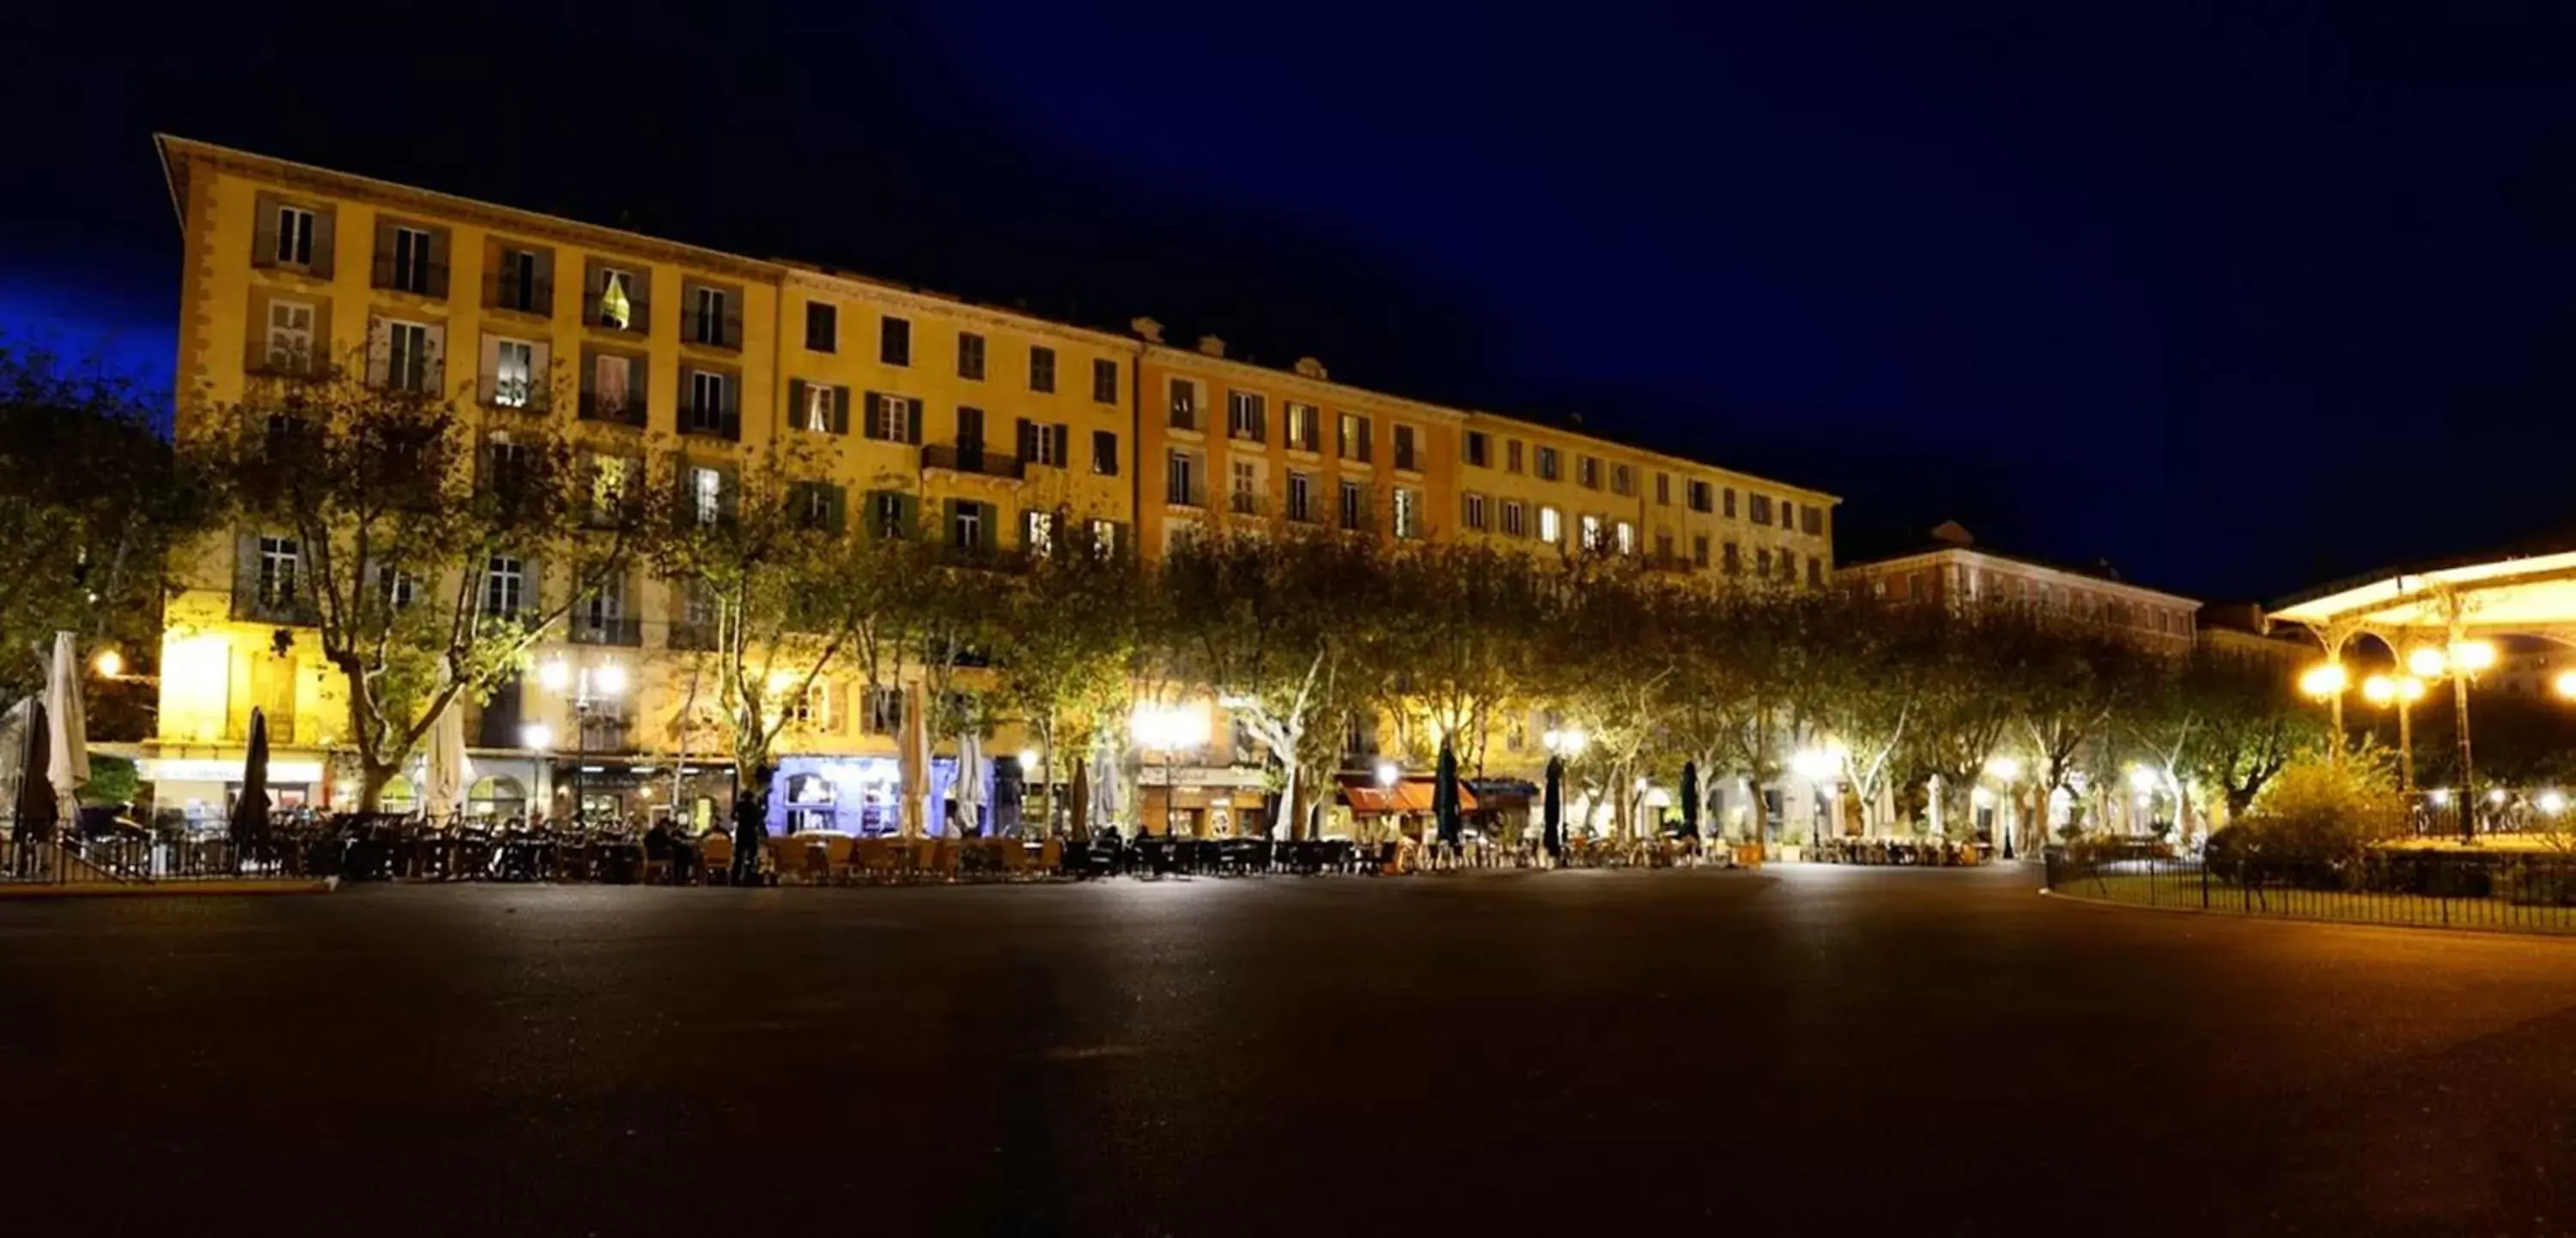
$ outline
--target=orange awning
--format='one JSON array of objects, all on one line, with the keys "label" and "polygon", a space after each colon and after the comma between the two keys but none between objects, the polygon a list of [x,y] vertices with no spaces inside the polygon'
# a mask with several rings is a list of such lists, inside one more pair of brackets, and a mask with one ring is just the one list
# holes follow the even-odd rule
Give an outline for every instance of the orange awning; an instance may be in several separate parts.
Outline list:
[{"label": "orange awning", "polygon": [[[1428,776],[1406,778],[1392,787],[1381,787],[1372,779],[1362,776],[1345,776],[1340,781],[1343,802],[1357,815],[1387,815],[1399,813],[1429,814],[1433,811],[1434,779]],[[1477,799],[1461,778],[1458,783],[1459,809],[1462,814],[1477,810]]]}]

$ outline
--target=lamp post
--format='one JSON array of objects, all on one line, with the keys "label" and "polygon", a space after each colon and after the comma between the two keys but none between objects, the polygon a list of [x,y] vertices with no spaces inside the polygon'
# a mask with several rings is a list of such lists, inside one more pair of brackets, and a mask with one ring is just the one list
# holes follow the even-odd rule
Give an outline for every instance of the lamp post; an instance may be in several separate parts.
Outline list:
[{"label": "lamp post", "polygon": [[[1589,740],[1586,732],[1580,727],[1565,728],[1549,728],[1542,733],[1542,745],[1550,755],[1550,765],[1556,777],[1559,811],[1562,812],[1563,780],[1563,762],[1580,755]],[[1561,849],[1563,843],[1562,833],[1563,822],[1559,820],[1559,837],[1551,841]]]},{"label": "lamp post", "polygon": [[[1791,771],[1823,792],[1829,805],[1838,802],[1835,774],[1839,763],[1836,754],[1824,748],[1800,750],[1791,757]],[[1821,821],[1814,807],[1814,794],[1811,790],[1811,847],[1821,848]]]},{"label": "lamp post", "polygon": [[2342,707],[2343,696],[2349,686],[2349,677],[2345,667],[2340,662],[2328,661],[2309,667],[2299,676],[2298,687],[2302,694],[2326,702],[2329,706],[2335,742],[2332,749],[2332,760],[2339,765],[2344,754],[2345,738]]},{"label": "lamp post", "polygon": [[2468,710],[2469,684],[2476,674],[2493,666],[2497,654],[2492,643],[2479,640],[2453,640],[2445,649],[2428,645],[2416,647],[2406,655],[2406,668],[2416,677],[2428,682],[2448,676],[2452,684],[2458,747],[2461,833],[2463,843],[2474,842],[2477,805]]},{"label": "lamp post", "polygon": [[2427,692],[2425,681],[2411,674],[2391,675],[2374,674],[2363,681],[2362,690],[2364,697],[2373,704],[2384,708],[2394,706],[2398,722],[2401,792],[2411,797],[2413,790],[2413,765],[2411,749],[2411,706]]},{"label": "lamp post", "polygon": [[575,670],[558,658],[543,665],[539,675],[541,686],[552,692],[564,692],[568,686],[572,689],[570,704],[575,716],[576,751],[575,755],[573,820],[578,825],[586,820],[585,782],[588,722],[607,704],[623,694],[627,687],[627,674],[622,665],[612,662]]}]

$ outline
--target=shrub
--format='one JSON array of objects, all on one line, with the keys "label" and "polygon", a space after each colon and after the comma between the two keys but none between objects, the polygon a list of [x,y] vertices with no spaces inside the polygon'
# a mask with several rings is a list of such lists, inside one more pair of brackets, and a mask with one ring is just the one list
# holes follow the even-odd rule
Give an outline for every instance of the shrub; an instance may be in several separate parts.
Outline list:
[{"label": "shrub", "polygon": [[2303,756],[2282,768],[2240,823],[2213,836],[2210,846],[2228,857],[2249,856],[2267,860],[2328,861],[2356,858],[2371,844],[2405,833],[2408,814],[2384,751],[2368,748],[2348,755],[2339,763],[2324,755]]}]

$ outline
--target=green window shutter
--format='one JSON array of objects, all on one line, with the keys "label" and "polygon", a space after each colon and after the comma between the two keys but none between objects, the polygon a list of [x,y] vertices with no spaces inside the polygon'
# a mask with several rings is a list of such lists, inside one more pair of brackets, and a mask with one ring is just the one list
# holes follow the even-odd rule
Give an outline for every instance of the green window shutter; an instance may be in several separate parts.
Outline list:
[{"label": "green window shutter", "polygon": [[808,385],[804,380],[791,378],[788,395],[788,423],[796,429],[807,429],[807,399]]},{"label": "green window shutter", "polygon": [[906,492],[897,492],[899,518],[897,528],[897,536],[909,539],[916,536],[921,522],[920,501],[919,496]]},{"label": "green window shutter", "polygon": [[924,406],[919,400],[909,401],[905,440],[909,445],[920,446],[923,441]]},{"label": "green window shutter", "polygon": [[834,386],[833,392],[832,434],[844,436],[849,434],[850,390],[845,386]]},{"label": "green window shutter", "polygon": [[879,393],[871,391],[864,395],[864,419],[863,432],[866,437],[878,438],[883,422],[883,405],[884,397]]},{"label": "green window shutter", "polygon": [[828,486],[825,495],[827,504],[826,523],[829,532],[838,535],[846,532],[846,490],[840,486]]},{"label": "green window shutter", "polygon": [[945,544],[955,545],[957,533],[958,517],[961,501],[954,499],[943,500],[940,536]]},{"label": "green window shutter", "polygon": [[1016,454],[1023,464],[1034,461],[1037,456],[1037,424],[1026,418],[1021,418],[1017,421],[1016,436]]}]

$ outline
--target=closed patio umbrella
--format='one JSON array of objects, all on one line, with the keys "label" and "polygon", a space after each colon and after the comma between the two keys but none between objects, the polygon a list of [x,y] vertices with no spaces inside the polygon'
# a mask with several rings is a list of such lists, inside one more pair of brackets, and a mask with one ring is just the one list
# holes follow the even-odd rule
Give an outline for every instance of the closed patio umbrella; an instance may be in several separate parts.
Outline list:
[{"label": "closed patio umbrella", "polygon": [[1438,754],[1433,795],[1433,810],[1440,840],[1453,848],[1461,842],[1462,825],[1457,779],[1457,764],[1453,747],[1445,739]]},{"label": "closed patio umbrella", "polygon": [[45,706],[49,720],[49,758],[45,772],[57,798],[58,809],[77,811],[78,791],[91,780],[91,767],[86,745],[85,709],[80,678],[80,663],[75,634],[66,631],[57,633],[47,680]]},{"label": "closed patio umbrella", "polygon": [[[1093,827],[1091,816],[1091,787],[1088,761],[1075,761],[1071,784],[1066,800],[1070,815],[1068,824],[1072,837],[1078,841],[1089,841]],[[1050,793],[1050,816],[1053,812],[1053,797]]]},{"label": "closed patio umbrella", "polygon": [[1685,837],[1695,841],[1700,838],[1701,789],[1699,775],[1695,762],[1686,762],[1681,775],[1680,792],[1682,803],[1682,829]]},{"label": "closed patio umbrella", "polygon": [[263,710],[255,707],[251,712],[241,792],[232,809],[229,821],[229,833],[236,850],[236,863],[266,839],[268,824],[268,807],[267,773],[269,762],[268,730]]},{"label": "closed patio umbrella", "polygon": [[932,771],[926,725],[922,715],[922,694],[915,688],[907,688],[898,758],[900,786],[902,835],[907,838],[925,837],[934,833],[929,815],[929,797]]},{"label": "closed patio umbrella", "polygon": [[51,742],[47,712],[41,699],[31,698],[22,703],[24,714],[23,760],[19,768],[13,808],[13,837],[20,847],[51,841],[60,816],[55,791],[47,775],[51,764]]},{"label": "closed patio umbrella", "polygon": [[1115,750],[1104,744],[1095,748],[1090,769],[1090,826],[1094,831],[1117,827],[1124,807],[1123,790],[1119,781]]},{"label": "closed patio umbrella", "polygon": [[958,818],[962,834],[970,837],[982,834],[982,810],[986,803],[985,782],[987,770],[980,737],[970,732],[959,738],[954,798],[958,808]]},{"label": "closed patio umbrella", "polygon": [[1542,807],[1543,819],[1543,847],[1552,856],[1561,856],[1563,851],[1563,758],[1552,756],[1545,767]]},{"label": "closed patio umbrella", "polygon": [[471,779],[470,762],[465,750],[462,701],[452,699],[430,731],[422,800],[425,815],[434,822],[453,818],[462,814],[466,791]]}]

